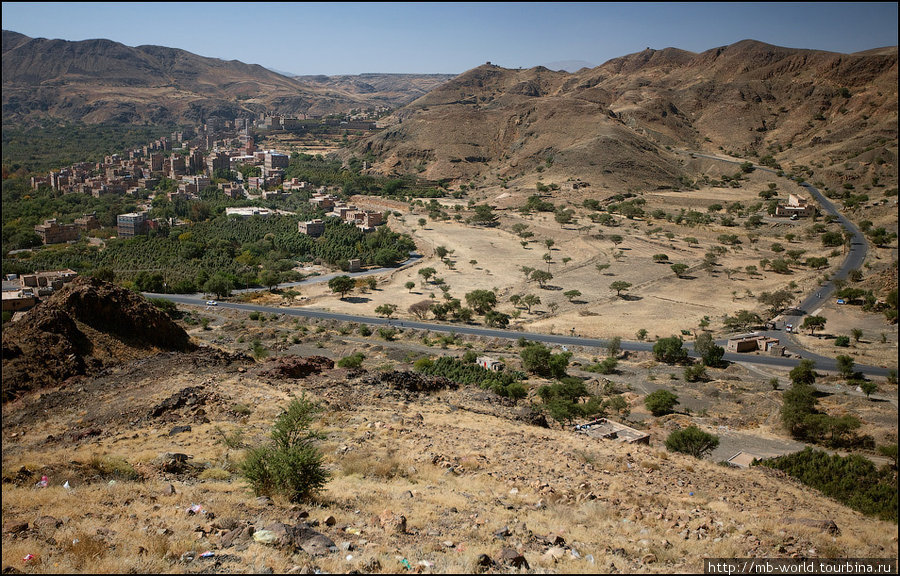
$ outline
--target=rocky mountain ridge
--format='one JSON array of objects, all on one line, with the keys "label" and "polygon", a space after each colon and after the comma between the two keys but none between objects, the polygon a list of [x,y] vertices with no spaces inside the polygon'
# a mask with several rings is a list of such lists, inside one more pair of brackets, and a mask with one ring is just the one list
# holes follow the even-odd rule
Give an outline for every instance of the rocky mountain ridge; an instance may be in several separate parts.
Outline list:
[{"label": "rocky mountain ridge", "polygon": [[317,116],[382,105],[399,106],[417,97],[447,75],[409,75],[392,81],[389,75],[380,75],[365,89],[366,79],[297,79],[278,74],[258,65],[199,56],[183,50],[157,46],[130,47],[120,43],[102,39],[75,42],[29,37],[4,29],[2,43],[3,123],[29,123],[41,117],[82,121],[86,123],[115,122],[129,123],[186,121],[195,122],[212,117],[228,119],[264,112],[289,115],[307,114]]},{"label": "rocky mountain ridge", "polygon": [[671,185],[683,175],[677,159],[667,149],[677,147],[760,157],[771,155],[780,160],[834,164],[848,162],[865,162],[865,178],[875,172],[868,165],[877,159],[895,165],[888,175],[896,182],[897,126],[897,47],[850,54],[784,48],[747,40],[697,54],[673,48],[644,51],[611,60],[603,65],[571,74],[541,68],[513,70],[486,64],[458,76],[401,109],[386,122],[387,129],[360,144],[359,152],[374,152],[381,160],[379,170],[399,172],[415,169],[433,178],[467,179],[492,173],[511,180],[542,168],[544,177],[563,179],[575,176],[610,183],[625,180],[632,184]]}]

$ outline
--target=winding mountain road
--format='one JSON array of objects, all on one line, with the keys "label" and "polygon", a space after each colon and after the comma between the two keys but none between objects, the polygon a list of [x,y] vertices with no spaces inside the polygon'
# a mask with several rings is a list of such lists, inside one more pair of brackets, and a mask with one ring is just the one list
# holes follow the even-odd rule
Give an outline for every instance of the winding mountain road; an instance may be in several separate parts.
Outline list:
[{"label": "winding mountain road", "polygon": [[[608,341],[600,339],[499,329],[470,325],[392,319],[351,314],[345,314],[310,308],[277,307],[229,302],[219,302],[218,306],[250,312],[254,311],[275,314],[407,328],[494,338],[514,339],[525,338],[532,341],[561,346],[579,346],[605,349]],[[834,280],[847,278],[850,271],[861,267],[866,257],[867,243],[862,233],[852,222],[839,212],[831,202],[812,185],[804,182],[800,184],[818,201],[825,213],[833,215],[842,226],[852,234],[850,250],[843,264],[827,283],[805,297],[800,303],[782,316],[783,324],[790,323],[798,327],[803,317],[822,305],[835,291]],[[837,372],[837,363],[835,359],[818,355],[806,350],[788,333],[776,330],[761,332],[785,342],[794,356],[813,360],[817,370]],[[724,360],[731,362],[788,369],[797,365],[800,359],[761,355],[725,353]],[[156,294],[146,293],[147,297],[161,298],[187,305],[204,306],[206,299],[202,294],[190,295]],[[888,375],[890,368],[856,364],[853,369],[866,375],[883,377]],[[652,351],[653,343],[628,341],[622,341],[621,348],[628,351]],[[284,288],[300,285],[326,281],[337,274],[310,278],[300,282],[280,285]],[[741,161],[693,152],[691,156],[700,157],[741,165]],[[355,273],[351,276],[375,274],[394,269],[380,269]],[[413,253],[401,267],[413,264],[422,257]],[[760,166],[753,166],[758,170],[775,174],[774,170]],[[691,356],[696,356],[691,343],[685,343]],[[246,292],[260,289],[235,291]]]}]

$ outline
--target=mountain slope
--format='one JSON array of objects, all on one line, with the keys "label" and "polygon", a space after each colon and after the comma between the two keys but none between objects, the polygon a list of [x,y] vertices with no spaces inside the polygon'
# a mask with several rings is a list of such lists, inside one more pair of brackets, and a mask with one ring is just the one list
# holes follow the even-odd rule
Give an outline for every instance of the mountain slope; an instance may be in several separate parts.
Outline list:
[{"label": "mountain slope", "polygon": [[[377,167],[384,171],[402,171],[418,166],[430,177],[467,179],[479,174],[494,173],[514,177],[535,169],[550,156],[558,173],[615,182],[607,170],[628,168],[617,173],[633,184],[666,184],[679,176],[681,168],[664,147],[675,146],[762,156],[772,153],[787,161],[836,163],[854,159],[871,162],[877,157],[894,165],[897,151],[897,48],[887,48],[851,55],[778,47],[750,40],[696,54],[672,48],[642,51],[570,74],[545,69],[509,70],[487,65],[469,71],[415,101],[388,120],[388,129],[363,144],[362,152],[373,152],[383,160]],[[886,175],[896,182],[896,167]]]},{"label": "mountain slope", "polygon": [[109,121],[123,122],[194,121],[216,116],[229,119],[239,116],[253,116],[259,113],[323,115],[381,104],[393,106],[411,101],[446,76],[438,75],[436,80],[405,79],[398,85],[383,79],[376,88],[368,92],[354,88],[349,81],[308,82],[280,75],[260,66],[199,56],[182,50],[156,46],[129,47],[109,40],[91,40],[76,42],[32,38],[4,29],[2,65],[3,101],[3,122],[19,123],[46,116],[90,123]]}]

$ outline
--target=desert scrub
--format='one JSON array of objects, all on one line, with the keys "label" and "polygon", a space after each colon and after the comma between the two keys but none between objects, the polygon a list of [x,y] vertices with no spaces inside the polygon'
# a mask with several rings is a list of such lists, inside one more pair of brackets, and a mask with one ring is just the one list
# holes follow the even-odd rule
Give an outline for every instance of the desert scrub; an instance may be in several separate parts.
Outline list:
[{"label": "desert scrub", "polygon": [[229,480],[231,477],[231,473],[222,468],[216,467],[208,468],[202,471],[198,477],[201,480],[216,480],[220,481]]},{"label": "desert scrub", "polygon": [[345,357],[338,361],[338,367],[352,369],[360,368],[364,359],[365,359],[365,355],[361,352],[357,352],[353,354]]},{"label": "desert scrub", "polygon": [[136,481],[141,479],[140,475],[124,458],[112,456],[104,456],[94,455],[87,464],[88,469],[102,480],[115,480]]},{"label": "desert scrub", "polygon": [[324,467],[322,454],[315,444],[323,435],[310,429],[311,422],[320,411],[320,407],[303,397],[292,400],[284,412],[277,417],[272,430],[270,444],[249,449],[240,466],[240,472],[249,483],[257,495],[272,496],[279,493],[294,503],[307,500],[323,488],[330,476]]}]

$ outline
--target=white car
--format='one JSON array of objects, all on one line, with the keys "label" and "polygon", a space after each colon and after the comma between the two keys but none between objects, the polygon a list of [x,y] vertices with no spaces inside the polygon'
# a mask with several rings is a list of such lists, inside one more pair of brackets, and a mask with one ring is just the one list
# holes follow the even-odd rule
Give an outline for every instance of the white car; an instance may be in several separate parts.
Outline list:
[{"label": "white car", "polygon": [[217,306],[217,302],[212,300],[209,300],[205,302],[207,306]]}]

